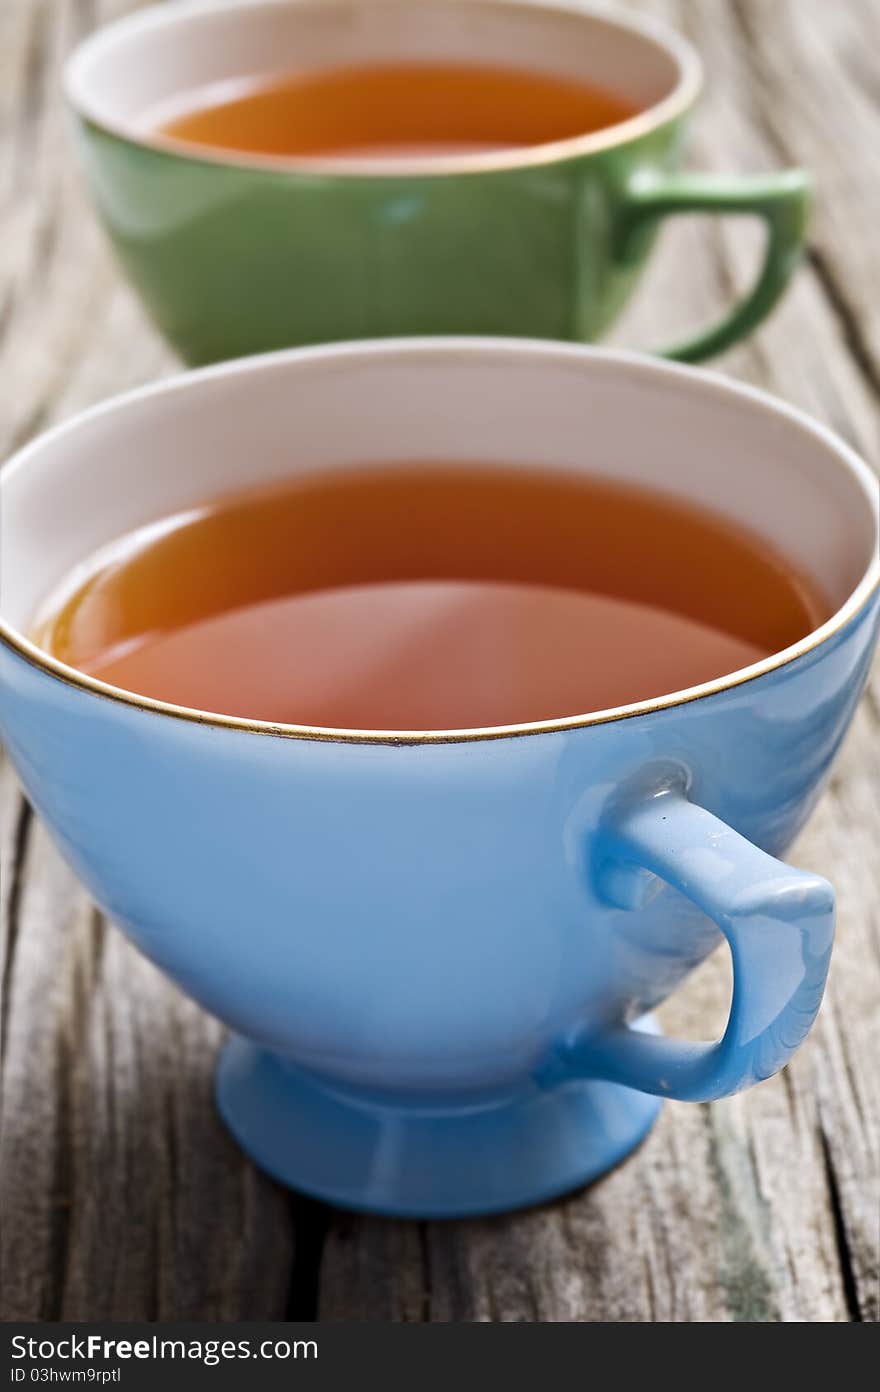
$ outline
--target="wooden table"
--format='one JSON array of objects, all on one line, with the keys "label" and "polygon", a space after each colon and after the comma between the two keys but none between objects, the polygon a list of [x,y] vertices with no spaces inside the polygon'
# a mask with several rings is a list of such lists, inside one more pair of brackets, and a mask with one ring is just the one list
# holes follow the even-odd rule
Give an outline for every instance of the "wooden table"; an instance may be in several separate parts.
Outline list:
[{"label": "wooden table", "polygon": [[[0,834],[2,838],[2,1131],[0,1135],[0,1315],[7,1319],[306,1319],[393,1321],[842,1321],[878,1319],[878,1121],[880,1117],[880,685],[874,682],[827,793],[793,859],[829,876],[839,889],[839,936],[828,993],[814,1034],[788,1071],[744,1096],[707,1106],[670,1104],[644,1147],[618,1170],[570,1200],[507,1218],[451,1224],[386,1222],[340,1214],[284,1191],[253,1169],[221,1128],[211,1103],[212,1065],[222,1031],[106,925],[52,849],[6,767],[0,764]],[[643,0],[636,8],[666,16],[691,36],[705,59],[709,88],[692,133],[693,168],[745,171],[801,162],[816,172],[820,193],[809,258],[779,313],[748,345],[725,357],[720,368],[804,407],[875,460],[880,365],[880,181],[877,177],[880,4],[873,0]],[[0,7],[0,454],[6,454],[53,420],[175,367],[126,287],[90,214],[70,154],[59,96],[59,68],[66,52],[94,24],[132,8],[135,0],[2,0]],[[670,230],[619,341],[648,347],[715,313],[751,276],[759,244],[749,222],[685,221]],[[719,953],[663,1012],[667,1025],[705,1037],[722,1020],[730,979]]]}]

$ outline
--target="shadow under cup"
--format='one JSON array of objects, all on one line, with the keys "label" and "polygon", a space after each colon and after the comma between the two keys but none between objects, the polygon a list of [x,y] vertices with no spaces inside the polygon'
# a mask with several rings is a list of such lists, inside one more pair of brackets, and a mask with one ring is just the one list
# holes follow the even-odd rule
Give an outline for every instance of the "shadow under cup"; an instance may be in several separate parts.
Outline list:
[{"label": "shadow under cup", "polygon": [[[178,984],[235,1031],[219,1065],[218,1102],[233,1131],[258,1162],[291,1185],[345,1205],[399,1214],[446,1215],[500,1210],[547,1198],[592,1178],[629,1151],[652,1125],[660,1097],[715,1098],[771,1075],[803,1040],[821,1000],[833,934],[833,896],[825,881],[773,859],[788,847],[817,799],[865,681],[878,628],[877,481],[845,446],[795,412],[745,388],[650,360],[550,344],[426,340],[301,351],[236,363],[154,386],[84,415],[26,448],[0,475],[0,729],[24,787],[65,856],[100,905]],[[825,592],[833,618],[793,648],[711,685],[614,712],[528,727],[401,735],[279,727],[179,710],[100,686],[36,650],[24,636],[39,604],[75,566],[117,536],[227,490],[320,470],[426,458],[544,465],[643,483],[715,509],[764,536]],[[732,949],[735,987],[728,1026],[714,1045],[659,1038],[644,1018],[724,936]]]},{"label": "shadow under cup", "polygon": [[[755,285],[721,322],[668,353],[692,362],[718,352],[750,331],[770,312],[789,280],[803,246],[810,182],[799,170],[756,176],[679,175],[684,129],[701,87],[700,61],[685,39],[644,17],[576,0],[178,0],[138,12],[86,39],[69,62],[66,85],[78,146],[95,202],[129,276],[160,329],[188,362],[202,363],[309,343],[401,335],[471,333],[592,341],[612,325],[634,288],[661,220],[693,212],[752,215],[767,226],[767,247]],[[571,79],[610,90],[636,109],[635,117],[594,133],[498,153],[427,159],[341,159],[275,158],[176,144],[156,131],[187,102],[222,100],[243,83],[336,67],[427,62],[497,66]]]}]

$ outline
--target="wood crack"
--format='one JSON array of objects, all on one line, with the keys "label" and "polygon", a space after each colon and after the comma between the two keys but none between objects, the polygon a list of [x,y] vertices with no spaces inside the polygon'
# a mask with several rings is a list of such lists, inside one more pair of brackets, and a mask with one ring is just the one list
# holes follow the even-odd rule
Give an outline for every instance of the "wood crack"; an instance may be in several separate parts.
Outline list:
[{"label": "wood crack", "polygon": [[64,1316],[65,1294],[70,1250],[71,1200],[73,1181],[73,1098],[74,1044],[61,1030],[57,1036],[55,1057],[56,1122],[52,1174],[52,1192],[50,1249],[53,1258],[47,1272],[42,1319],[49,1321],[61,1320]]},{"label": "wood crack", "polygon": [[292,1264],[284,1317],[291,1321],[314,1321],[319,1318],[320,1282],[323,1250],[333,1213],[329,1206],[308,1197],[290,1194],[290,1207],[292,1225],[296,1234],[296,1246]]},{"label": "wood crack", "polygon": [[849,1242],[839,1186],[830,1143],[824,1128],[820,1127],[819,1138],[833,1221],[833,1227],[844,1299],[851,1321],[862,1323],[863,1319],[853,1258]]},{"label": "wood crack", "polygon": [[[24,875],[29,836],[33,820],[33,813],[29,803],[21,797],[12,843],[11,876],[6,908],[6,926],[3,967],[0,979],[0,1068],[6,1062],[9,1022],[12,1005],[12,984],[19,929],[19,914],[24,882]],[[0,1092],[0,1115],[2,1115],[2,1092]]]},{"label": "wood crack", "polygon": [[421,1316],[422,1322],[430,1323],[432,1315],[432,1261],[431,1256],[429,1227],[426,1222],[419,1222],[417,1226],[418,1240],[422,1266],[422,1295]]},{"label": "wood crack", "polygon": [[836,318],[844,341],[865,382],[875,397],[880,401],[880,370],[875,363],[858,320],[850,306],[844,292],[833,271],[825,252],[814,246],[809,249],[807,258],[821,285],[828,303]]}]

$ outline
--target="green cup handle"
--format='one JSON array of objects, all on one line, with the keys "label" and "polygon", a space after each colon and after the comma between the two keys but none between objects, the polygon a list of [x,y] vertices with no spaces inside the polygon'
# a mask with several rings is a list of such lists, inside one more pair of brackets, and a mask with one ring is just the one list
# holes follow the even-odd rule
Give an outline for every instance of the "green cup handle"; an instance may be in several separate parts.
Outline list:
[{"label": "green cup handle", "polygon": [[648,230],[667,216],[699,212],[757,216],[767,224],[767,238],[762,269],[751,292],[717,325],[692,338],[663,351],[662,356],[684,362],[697,362],[721,352],[749,333],[768,315],[784,291],[803,252],[811,200],[812,182],[807,172],[794,169],[767,176],[732,177],[695,174],[638,177],[626,192],[623,213],[622,257],[637,254]]}]

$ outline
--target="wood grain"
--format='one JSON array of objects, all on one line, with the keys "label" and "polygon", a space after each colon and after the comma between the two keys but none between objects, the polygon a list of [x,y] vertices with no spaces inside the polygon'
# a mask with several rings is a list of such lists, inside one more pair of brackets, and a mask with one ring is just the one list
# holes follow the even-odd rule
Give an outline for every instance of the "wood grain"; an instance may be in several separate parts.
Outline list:
[{"label": "wood grain", "polygon": [[[878,1253],[880,985],[880,681],[874,680],[825,798],[793,857],[832,878],[839,890],[840,931],[827,997],[815,1033],[787,1072],[743,1096],[708,1106],[670,1105],[639,1154],[587,1191],[525,1215],[462,1224],[397,1224],[338,1214],[286,1194],[249,1166],[216,1121],[209,1092],[219,1029],[103,922],[56,855],[0,762],[0,1046],[0,1317],[7,1319],[306,1318],[394,1321],[871,1321],[880,1318],[880,1257]],[[816,173],[819,192],[810,258],[773,321],[718,365],[807,409],[876,461],[880,357],[880,185],[869,169],[880,140],[875,66],[880,14],[874,0],[644,0],[631,7],[669,19],[690,35],[704,56],[709,82],[690,145],[693,168],[745,171],[803,162]],[[57,75],[65,52],[92,25],[135,7],[129,0],[2,0],[0,21],[0,455],[81,406],[171,369],[174,361],[143,318],[91,218],[66,144]],[[636,304],[614,338],[647,348],[708,320],[748,285],[760,249],[753,227],[739,220],[685,219],[667,231]],[[730,969],[719,953],[663,1011],[668,1028],[704,1036],[724,1017]]]}]

